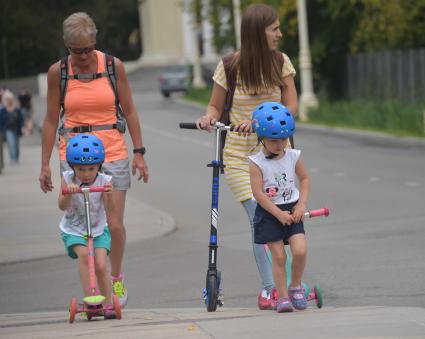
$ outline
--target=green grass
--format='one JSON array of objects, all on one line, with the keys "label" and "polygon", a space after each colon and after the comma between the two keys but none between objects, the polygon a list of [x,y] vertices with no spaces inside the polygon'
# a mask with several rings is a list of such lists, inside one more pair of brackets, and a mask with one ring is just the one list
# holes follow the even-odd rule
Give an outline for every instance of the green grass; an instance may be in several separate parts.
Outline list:
[{"label": "green grass", "polygon": [[404,103],[394,100],[367,100],[335,101],[331,102],[321,100],[319,108],[309,111],[309,122],[333,126],[345,127],[378,131],[384,132],[400,136],[406,136],[425,137],[424,129],[423,114],[425,110],[425,103]]},{"label": "green grass", "polygon": [[[345,127],[364,130],[378,131],[400,136],[404,136],[425,137],[423,115],[425,110],[425,102],[406,103],[395,100],[352,100],[336,101],[320,100],[319,108],[309,111],[309,122],[311,123],[337,127]],[[204,105],[208,104],[212,88],[208,87],[204,89],[198,89],[190,88],[185,97],[186,100],[193,101]]]},{"label": "green grass", "polygon": [[207,87],[204,89],[196,89],[192,87],[190,87],[186,93],[185,97],[183,97],[187,100],[195,102],[201,104],[207,105],[209,101],[211,93],[211,87]]}]

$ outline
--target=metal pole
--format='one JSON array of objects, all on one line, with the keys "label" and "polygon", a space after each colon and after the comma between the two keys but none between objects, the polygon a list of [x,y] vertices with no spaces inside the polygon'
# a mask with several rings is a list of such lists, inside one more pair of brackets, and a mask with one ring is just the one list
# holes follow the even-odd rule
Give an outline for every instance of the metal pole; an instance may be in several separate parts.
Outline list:
[{"label": "metal pole", "polygon": [[236,49],[239,50],[240,48],[241,42],[240,33],[241,35],[240,29],[241,31],[241,11],[240,0],[233,0],[233,5],[234,21],[235,35],[236,45]]},{"label": "metal pole", "polygon": [[318,102],[313,90],[312,73],[312,67],[310,54],[308,33],[307,14],[305,0],[297,0],[298,22],[299,35],[300,53],[300,66],[301,80],[300,113],[300,118],[302,122],[308,120],[308,109],[318,107]]},{"label": "metal pole", "polygon": [[[201,63],[200,59],[199,36],[201,25],[199,21],[203,19],[199,18],[198,18],[196,12],[193,16],[194,23],[192,31],[193,38],[195,51],[194,57],[193,74],[193,87],[196,88],[201,89],[206,87],[206,85],[202,77]],[[200,6],[202,5],[201,3]]]}]

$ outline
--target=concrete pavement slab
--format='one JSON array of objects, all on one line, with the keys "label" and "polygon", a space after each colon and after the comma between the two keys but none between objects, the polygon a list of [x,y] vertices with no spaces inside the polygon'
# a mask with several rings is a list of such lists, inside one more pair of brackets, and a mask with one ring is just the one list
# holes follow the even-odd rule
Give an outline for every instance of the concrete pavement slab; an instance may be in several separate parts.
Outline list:
[{"label": "concrete pavement slab", "polygon": [[368,307],[336,308],[330,307],[319,310],[313,307],[301,312],[278,314],[273,311],[260,311],[256,309],[237,308],[221,309],[210,314],[204,309],[157,309],[147,310],[141,309],[125,310],[122,320],[104,320],[99,318],[90,322],[78,315],[74,324],[68,324],[68,312],[48,312],[0,315],[0,337],[5,338],[91,338],[96,337],[113,338],[264,338],[288,337],[295,338],[417,338],[425,338],[425,309],[410,307],[400,308],[378,307]]}]

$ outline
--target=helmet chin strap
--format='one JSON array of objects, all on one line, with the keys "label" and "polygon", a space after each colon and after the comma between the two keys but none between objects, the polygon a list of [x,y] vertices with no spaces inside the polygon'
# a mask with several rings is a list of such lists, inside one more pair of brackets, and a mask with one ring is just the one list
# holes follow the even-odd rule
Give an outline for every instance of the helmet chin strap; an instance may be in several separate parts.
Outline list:
[{"label": "helmet chin strap", "polygon": [[266,159],[272,159],[276,157],[277,156],[279,155],[269,151],[262,140],[260,140],[260,141],[263,146],[270,154],[266,156]]}]

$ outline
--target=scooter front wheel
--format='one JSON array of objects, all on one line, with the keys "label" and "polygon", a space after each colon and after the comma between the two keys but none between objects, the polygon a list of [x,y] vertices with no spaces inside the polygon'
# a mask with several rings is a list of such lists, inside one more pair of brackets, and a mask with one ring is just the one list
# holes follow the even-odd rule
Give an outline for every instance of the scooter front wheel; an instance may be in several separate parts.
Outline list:
[{"label": "scooter front wheel", "polygon": [[75,316],[77,312],[77,300],[76,298],[72,298],[70,302],[69,313],[69,323],[73,323],[75,319]]},{"label": "scooter front wheel", "polygon": [[207,310],[208,312],[212,312],[216,311],[217,307],[218,293],[218,282],[217,273],[215,272],[208,272],[207,274],[206,291],[206,300]]}]

